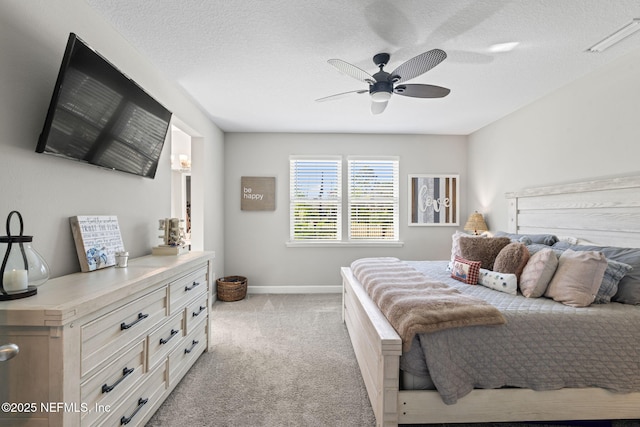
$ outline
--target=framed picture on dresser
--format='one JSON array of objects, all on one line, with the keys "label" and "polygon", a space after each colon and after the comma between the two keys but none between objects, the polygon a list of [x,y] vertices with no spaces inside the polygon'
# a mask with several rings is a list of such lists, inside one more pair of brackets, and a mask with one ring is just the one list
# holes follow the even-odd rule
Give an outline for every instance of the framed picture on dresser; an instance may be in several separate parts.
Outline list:
[{"label": "framed picture on dresser", "polygon": [[110,216],[92,215],[90,216],[78,216],[70,217],[70,223],[82,272],[89,272],[116,265],[115,256],[116,252],[125,250],[121,235],[117,216]]}]

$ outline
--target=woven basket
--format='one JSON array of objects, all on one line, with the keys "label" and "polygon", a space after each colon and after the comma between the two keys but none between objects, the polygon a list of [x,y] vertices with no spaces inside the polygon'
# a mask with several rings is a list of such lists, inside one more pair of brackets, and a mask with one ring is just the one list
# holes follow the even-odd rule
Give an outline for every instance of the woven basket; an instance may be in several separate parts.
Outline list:
[{"label": "woven basket", "polygon": [[247,278],[242,276],[228,276],[217,279],[217,298],[222,301],[229,302],[241,300],[246,297],[247,287]]}]

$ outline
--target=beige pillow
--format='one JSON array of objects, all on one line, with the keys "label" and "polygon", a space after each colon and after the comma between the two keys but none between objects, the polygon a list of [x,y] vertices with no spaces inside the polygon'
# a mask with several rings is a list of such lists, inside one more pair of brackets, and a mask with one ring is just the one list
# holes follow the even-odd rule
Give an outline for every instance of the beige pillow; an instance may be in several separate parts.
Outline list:
[{"label": "beige pillow", "polygon": [[548,247],[537,252],[531,256],[528,262],[525,266],[520,277],[519,286],[521,292],[525,297],[532,298],[537,298],[543,296],[558,266],[558,259],[554,251]]},{"label": "beige pillow", "polygon": [[567,305],[577,307],[585,307],[591,304],[594,300],[603,278],[607,265],[607,260],[603,253],[595,251],[575,251],[568,249],[562,253],[559,259],[559,263],[556,271],[547,288],[545,295],[546,296]]},{"label": "beige pillow", "polygon": [[501,250],[512,241],[507,237],[469,237],[460,237],[459,241],[461,257],[471,261],[481,261],[481,268],[493,270],[494,261]]},{"label": "beige pillow", "polygon": [[512,242],[505,246],[498,254],[494,262],[493,271],[508,274],[514,274],[519,279],[525,266],[529,260],[530,256],[528,249],[524,244],[517,242]]}]

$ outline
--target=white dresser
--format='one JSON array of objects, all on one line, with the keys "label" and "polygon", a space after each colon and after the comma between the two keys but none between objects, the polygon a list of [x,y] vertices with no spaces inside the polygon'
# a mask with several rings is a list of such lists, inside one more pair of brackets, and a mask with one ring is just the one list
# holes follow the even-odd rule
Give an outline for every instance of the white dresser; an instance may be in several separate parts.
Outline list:
[{"label": "white dresser", "polygon": [[108,268],[88,273],[78,273],[53,279],[38,288],[37,295],[19,300],[0,302],[0,343],[16,343],[20,350],[16,357],[0,364],[0,426],[97,426],[144,425],[200,355],[209,348],[210,338],[209,312],[212,302],[213,262],[214,252],[192,252],[178,256],[148,256],[130,260],[127,268]]}]

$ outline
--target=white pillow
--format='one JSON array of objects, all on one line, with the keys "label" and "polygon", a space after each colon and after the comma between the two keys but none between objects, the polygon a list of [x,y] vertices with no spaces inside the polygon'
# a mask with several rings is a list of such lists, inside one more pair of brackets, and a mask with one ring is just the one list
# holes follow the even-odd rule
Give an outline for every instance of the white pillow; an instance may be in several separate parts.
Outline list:
[{"label": "white pillow", "polygon": [[480,268],[478,283],[479,284],[492,289],[514,295],[517,295],[517,278],[516,274],[502,273]]},{"label": "white pillow", "polygon": [[452,242],[451,257],[447,267],[447,271],[453,271],[453,265],[456,256],[461,257],[461,253],[459,241],[460,237],[483,237],[480,235],[471,235],[467,233],[459,231],[456,231],[452,236]]},{"label": "white pillow", "polygon": [[574,245],[578,243],[578,239],[577,237],[569,236],[556,236],[558,237],[558,241],[563,242],[569,243]]}]

